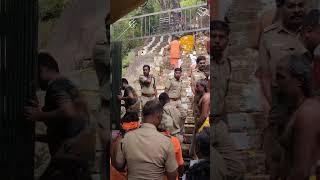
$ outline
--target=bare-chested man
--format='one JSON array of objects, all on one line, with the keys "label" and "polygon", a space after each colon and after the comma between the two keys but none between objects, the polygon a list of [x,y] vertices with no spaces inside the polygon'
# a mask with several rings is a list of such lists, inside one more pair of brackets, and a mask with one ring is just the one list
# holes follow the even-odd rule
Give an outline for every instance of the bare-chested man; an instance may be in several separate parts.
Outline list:
[{"label": "bare-chested man", "polygon": [[312,97],[311,92],[312,89],[311,82],[312,71],[310,62],[308,64],[309,59],[305,56],[290,55],[286,57],[277,65],[276,72],[276,83],[283,98],[290,106],[290,119],[280,139],[280,141],[285,150],[285,156],[282,160],[283,172],[286,173],[284,178],[291,180],[305,180],[309,179],[310,173],[312,168],[320,158],[320,110],[320,97]]},{"label": "bare-chested man", "polygon": [[202,79],[198,81],[196,85],[196,90],[201,96],[201,98],[198,105],[199,106],[200,114],[199,119],[196,123],[195,126],[195,130],[197,133],[199,129],[203,124],[208,117],[210,112],[210,93],[208,87],[208,81],[203,79]]},{"label": "bare-chested man", "polygon": [[201,79],[197,81],[195,91],[199,97],[200,99],[197,105],[199,110],[198,114],[195,116],[199,117],[195,123],[195,128],[194,128],[192,140],[191,145],[189,152],[189,155],[195,159],[197,159],[195,152],[195,148],[196,142],[195,143],[196,138],[196,134],[201,126],[202,126],[206,119],[209,115],[210,111],[210,93],[208,88],[208,84],[207,80],[203,79]]}]

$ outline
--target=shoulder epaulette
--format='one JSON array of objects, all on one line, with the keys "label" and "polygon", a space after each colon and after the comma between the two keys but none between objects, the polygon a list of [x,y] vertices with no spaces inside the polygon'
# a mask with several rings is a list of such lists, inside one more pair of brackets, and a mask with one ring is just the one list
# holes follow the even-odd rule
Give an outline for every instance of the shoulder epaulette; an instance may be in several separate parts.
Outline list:
[{"label": "shoulder epaulette", "polygon": [[265,28],[264,29],[264,33],[265,33],[278,28],[279,26],[279,24],[275,23],[273,24],[272,24],[268,26]]}]

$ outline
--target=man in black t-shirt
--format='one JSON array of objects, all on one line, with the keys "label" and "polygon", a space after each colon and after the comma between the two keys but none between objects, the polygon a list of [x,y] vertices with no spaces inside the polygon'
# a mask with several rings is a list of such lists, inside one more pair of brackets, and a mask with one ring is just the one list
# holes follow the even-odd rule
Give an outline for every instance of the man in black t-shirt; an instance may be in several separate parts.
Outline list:
[{"label": "man in black t-shirt", "polygon": [[128,79],[122,78],[122,90],[124,90],[124,92],[123,96],[119,95],[118,94],[118,98],[121,102],[121,100],[125,101],[125,103],[124,105],[126,109],[126,113],[133,112],[134,112],[138,113],[140,108],[140,104],[138,100],[138,97],[136,92],[129,84],[127,80]]},{"label": "man in black t-shirt", "polygon": [[32,106],[25,107],[25,116],[27,120],[40,121],[45,123],[47,127],[47,132],[46,136],[37,136],[35,140],[48,143],[51,157],[51,161],[49,166],[39,180],[62,180],[66,179],[71,180],[91,180],[89,168],[94,159],[95,147],[95,135],[89,126],[89,114],[86,105],[82,99],[79,91],[75,85],[69,80],[60,75],[58,65],[52,56],[46,53],[40,53],[38,56],[39,61],[38,65],[39,71],[39,82],[40,88],[46,92],[44,107],[41,109],[38,103],[32,101]]}]

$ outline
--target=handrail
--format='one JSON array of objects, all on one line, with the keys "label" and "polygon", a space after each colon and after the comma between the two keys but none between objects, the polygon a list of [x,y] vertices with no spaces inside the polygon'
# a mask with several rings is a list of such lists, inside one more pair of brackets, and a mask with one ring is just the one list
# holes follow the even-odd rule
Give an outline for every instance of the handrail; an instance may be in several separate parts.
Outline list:
[{"label": "handrail", "polygon": [[117,21],[118,22],[119,22],[132,19],[136,19],[149,16],[162,14],[166,13],[179,11],[193,8],[207,6],[207,5],[205,2],[204,4],[200,4],[186,7],[173,9],[168,10],[164,11],[157,12],[153,13],[146,14],[138,16],[129,17],[125,18],[123,18]]}]

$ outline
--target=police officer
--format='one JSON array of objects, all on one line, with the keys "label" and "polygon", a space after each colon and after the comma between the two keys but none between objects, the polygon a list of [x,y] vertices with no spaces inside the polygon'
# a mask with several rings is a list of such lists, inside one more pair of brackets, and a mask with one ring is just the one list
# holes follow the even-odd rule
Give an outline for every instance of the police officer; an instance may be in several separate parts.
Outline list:
[{"label": "police officer", "polygon": [[281,158],[282,149],[277,140],[276,140],[288,120],[288,105],[281,98],[277,92],[278,91],[274,83],[276,78],[276,74],[275,71],[277,62],[287,55],[294,54],[303,54],[307,52],[298,37],[300,28],[306,12],[306,4],[305,0],[283,0],[280,4],[281,21],[265,28],[261,38],[259,50],[259,76],[262,93],[262,97],[266,104],[265,110],[268,112],[268,124],[264,134],[264,148],[267,158],[267,167],[271,176],[271,179],[276,179],[282,176],[279,162]]},{"label": "police officer", "polygon": [[115,143],[114,151],[111,153],[112,163],[117,170],[122,171],[127,165],[128,173],[128,179],[131,180],[143,179],[148,180],[163,180],[166,175],[169,180],[175,180],[178,174],[177,171],[178,166],[177,164],[174,147],[170,138],[158,132],[157,127],[161,124],[163,111],[163,108],[159,101],[155,100],[147,102],[143,109],[143,123],[141,127],[127,133],[123,139],[119,138]]},{"label": "police officer", "polygon": [[140,75],[139,80],[139,81],[141,88],[141,99],[142,106],[143,108],[146,103],[146,102],[152,100],[156,97],[157,97],[157,92],[155,78],[150,73],[150,66],[148,65],[144,65],[143,68],[143,75]]},{"label": "police officer", "polygon": [[182,70],[181,68],[176,68],[174,71],[174,78],[170,79],[167,83],[165,89],[165,91],[169,96],[171,104],[175,106],[180,112],[181,116],[181,125],[180,123],[181,132],[179,133],[183,134],[184,130],[184,123],[187,115],[186,112],[185,108],[182,105],[181,100],[183,88],[182,86],[182,82],[181,78]]}]

